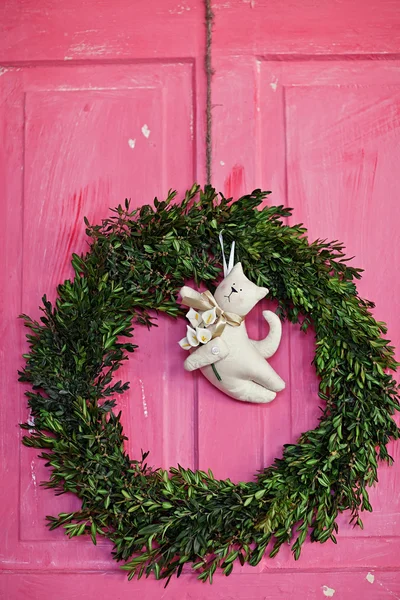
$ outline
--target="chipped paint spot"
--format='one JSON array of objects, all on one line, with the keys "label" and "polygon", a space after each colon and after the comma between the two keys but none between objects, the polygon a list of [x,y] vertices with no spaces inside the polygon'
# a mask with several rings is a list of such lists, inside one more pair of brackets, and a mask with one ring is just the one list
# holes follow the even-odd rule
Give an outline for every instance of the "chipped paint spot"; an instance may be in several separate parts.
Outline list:
[{"label": "chipped paint spot", "polygon": [[335,591],[334,589],[327,586],[323,586],[323,588],[322,588],[324,596],[329,597],[333,597],[335,593]]},{"label": "chipped paint spot", "polygon": [[147,124],[144,124],[142,128],[141,129],[143,135],[148,139],[150,135],[150,129],[149,129]]},{"label": "chipped paint spot", "polygon": [[33,459],[31,462],[30,469],[31,467],[31,477],[33,485],[35,490],[35,494],[36,494],[36,490],[37,482],[35,471],[35,464]]},{"label": "chipped paint spot", "polygon": [[367,581],[372,584],[373,584],[375,580],[375,576],[371,573],[369,571],[368,574],[366,576]]},{"label": "chipped paint spot", "polygon": [[225,164],[225,162],[221,160],[220,163],[221,166],[224,166]]},{"label": "chipped paint spot", "polygon": [[2,76],[9,72],[13,71],[14,72],[18,72],[22,70],[19,68],[11,68],[1,67],[0,65],[0,76]]},{"label": "chipped paint spot", "polygon": [[101,56],[105,54],[107,50],[106,46],[102,45],[93,45],[82,43],[76,44],[70,47],[70,51],[73,53],[85,53],[93,54]]},{"label": "chipped paint spot", "polygon": [[65,85],[61,85],[56,87],[57,91],[80,91],[83,89],[80,87]]},{"label": "chipped paint spot", "polygon": [[88,44],[83,42],[79,42],[81,43],[74,44],[69,47],[69,54],[64,57],[64,60],[71,60],[76,57],[80,57],[89,55],[101,57],[109,54],[111,50],[105,45],[97,44]]},{"label": "chipped paint spot", "polygon": [[99,30],[97,29],[86,29],[88,30],[83,30],[75,31],[74,34],[76,37],[79,34],[98,33]]},{"label": "chipped paint spot", "polygon": [[[114,90],[118,90],[121,88],[113,87],[108,87],[110,86],[104,87],[94,86],[88,85],[88,86],[84,88],[75,86],[67,85],[61,85],[56,87],[57,91],[79,91],[86,90],[97,91],[108,90],[106,91]],[[64,60],[66,60],[65,57]]]},{"label": "chipped paint spot", "polygon": [[182,14],[186,11],[190,11],[191,9],[190,7],[183,3],[181,4],[180,4],[176,7],[174,9],[170,9],[169,12],[171,14]]},{"label": "chipped paint spot", "polygon": [[277,89],[278,79],[275,77],[273,77],[273,81],[270,84],[271,89],[274,91],[278,90]]},{"label": "chipped paint spot", "polygon": [[131,139],[131,137],[128,141],[128,144],[131,149],[135,149],[136,139]]},{"label": "chipped paint spot", "polygon": [[142,380],[140,378],[139,380],[141,388],[142,396],[142,401],[144,417],[147,418],[148,416],[148,410],[145,393],[144,385]]},{"label": "chipped paint spot", "polygon": [[193,142],[194,138],[194,116],[193,111],[191,111],[190,118],[190,131],[191,139]]},{"label": "chipped paint spot", "polygon": [[[29,426],[34,427],[35,423],[35,419],[33,415],[31,413],[28,418],[27,423]],[[33,433],[34,431],[34,429],[28,429],[29,433]]]}]

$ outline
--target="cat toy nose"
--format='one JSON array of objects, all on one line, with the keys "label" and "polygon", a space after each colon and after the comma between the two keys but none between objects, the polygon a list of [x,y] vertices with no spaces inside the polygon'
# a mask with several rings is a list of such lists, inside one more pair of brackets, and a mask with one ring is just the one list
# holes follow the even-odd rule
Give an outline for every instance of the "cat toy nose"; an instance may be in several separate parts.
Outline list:
[{"label": "cat toy nose", "polygon": [[231,285],[231,289],[232,293],[238,293],[236,289],[232,286]]}]

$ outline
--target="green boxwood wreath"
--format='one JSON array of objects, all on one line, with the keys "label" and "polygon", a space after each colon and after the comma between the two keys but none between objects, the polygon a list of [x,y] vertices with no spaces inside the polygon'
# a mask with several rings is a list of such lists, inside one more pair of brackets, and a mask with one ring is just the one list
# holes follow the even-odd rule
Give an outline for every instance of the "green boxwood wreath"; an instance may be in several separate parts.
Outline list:
[{"label": "green boxwood wreath", "polygon": [[[40,324],[23,314],[30,346],[20,380],[32,384],[27,394],[34,423],[21,425],[31,433],[23,438],[24,445],[40,449],[52,473],[45,485],[59,493],[72,492],[83,502],[80,511],[48,517],[50,528],[63,527],[70,538],[90,533],[94,544],[98,535],[110,539],[114,545],[113,556],[132,577],[151,574],[168,580],[189,562],[201,580],[211,581],[218,567],[228,576],[237,561],[255,566],[267,552],[274,557],[282,544],[290,542],[296,560],[308,535],[316,542],[335,541],[337,514],[349,509],[352,521],[362,527],[360,512],[371,510],[367,488],[377,481],[377,459],[393,462],[385,446],[400,433],[392,416],[399,408],[397,383],[387,371],[396,369],[394,350],[380,335],[386,333],[385,323],[375,321],[370,311],[374,305],[358,296],[354,280],[360,278],[360,270],[347,265],[340,242],[308,241],[302,225],[288,226],[285,220],[292,210],[281,206],[260,206],[270,192],[256,190],[234,202],[218,195],[210,185],[201,191],[196,184],[179,204],[171,202],[176,194],[171,192],[166,200],[132,210],[128,202],[113,210],[114,215],[99,225],[86,224],[92,247],[85,256],[73,255],[74,278],[58,286],[58,297],[54,306],[44,297]],[[218,232],[223,230],[228,245],[234,238],[246,274],[251,280],[270,289],[269,297],[278,302],[278,314],[306,331],[312,324],[316,338],[315,367],[320,380],[319,395],[324,405],[318,427],[301,435],[297,443],[284,445],[283,456],[257,475],[254,481],[238,484],[214,478],[212,472],[194,471],[177,466],[166,471],[146,465],[147,453],[135,461],[126,454],[120,413],[114,415],[115,396],[126,391],[129,383],[113,382],[113,374],[136,347],[130,341],[134,324],[154,325],[154,310],[176,317],[182,314],[177,303],[177,292],[187,279],[202,282],[211,290],[220,274]]]}]

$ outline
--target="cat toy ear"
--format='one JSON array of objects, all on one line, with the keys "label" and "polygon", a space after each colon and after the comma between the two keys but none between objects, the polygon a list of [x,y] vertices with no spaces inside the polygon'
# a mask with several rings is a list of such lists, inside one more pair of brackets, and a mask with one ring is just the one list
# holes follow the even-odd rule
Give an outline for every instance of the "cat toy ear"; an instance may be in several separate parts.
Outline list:
[{"label": "cat toy ear", "polygon": [[234,263],[235,241],[232,242],[229,259],[228,265],[226,264],[226,260],[224,250],[222,231],[219,234],[219,239],[221,247],[222,252],[223,262],[224,278],[226,278],[232,270],[234,265]]},{"label": "cat toy ear", "polygon": [[266,297],[269,292],[269,289],[264,287],[259,287],[258,290],[259,290],[259,294],[260,300]]}]

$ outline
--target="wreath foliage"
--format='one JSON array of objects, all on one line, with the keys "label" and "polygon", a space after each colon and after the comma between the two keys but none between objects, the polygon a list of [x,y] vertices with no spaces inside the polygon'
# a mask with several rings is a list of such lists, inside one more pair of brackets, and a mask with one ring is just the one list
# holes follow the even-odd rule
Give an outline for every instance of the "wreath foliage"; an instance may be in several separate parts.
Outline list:
[{"label": "wreath foliage", "polygon": [[[59,493],[72,492],[83,502],[79,511],[48,517],[50,529],[63,527],[70,538],[89,533],[95,545],[97,536],[104,536],[114,543],[113,556],[132,577],[153,574],[159,579],[179,575],[187,562],[198,572],[199,579],[211,581],[218,567],[228,576],[237,560],[255,566],[267,551],[272,558],[283,544],[290,542],[296,560],[309,533],[312,541],[336,540],[338,512],[351,510],[351,520],[362,527],[361,510],[371,511],[367,488],[377,481],[377,459],[393,462],[385,446],[400,433],[392,415],[399,409],[397,383],[387,371],[396,369],[394,350],[382,336],[387,331],[384,323],[376,321],[369,310],[375,305],[358,297],[354,280],[360,278],[360,270],[348,265],[340,242],[308,241],[302,225],[288,226],[285,220],[292,210],[281,206],[260,206],[270,192],[256,190],[234,202],[219,195],[209,186],[202,190],[196,185],[176,204],[172,191],[164,201],[132,210],[128,201],[114,209],[114,215],[97,225],[86,224],[92,247],[85,256],[73,255],[74,278],[60,285],[54,307],[44,296],[40,323],[23,314],[30,347],[20,379],[33,387],[27,394],[34,423],[21,425],[31,433],[23,438],[24,445],[40,449],[52,472],[45,486]],[[154,310],[176,317],[181,314],[176,301],[177,290],[189,279],[211,287],[220,274],[218,232],[223,229],[228,244],[235,239],[246,275],[253,281],[270,289],[270,298],[278,301],[278,314],[306,331],[312,323],[316,335],[315,368],[320,380],[319,395],[324,405],[318,428],[303,433],[296,444],[285,444],[282,456],[248,483],[214,479],[212,472],[194,471],[177,466],[167,471],[148,467],[145,454],[135,461],[125,452],[121,413],[114,414],[115,396],[128,389],[128,384],[113,380],[113,375],[136,346],[129,342],[135,324],[154,325]]]}]

